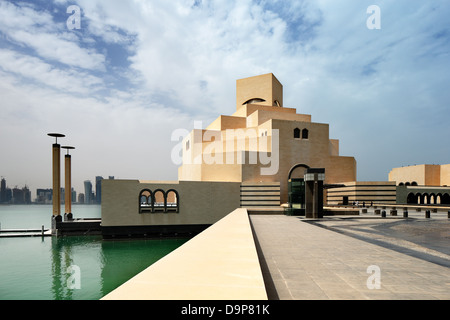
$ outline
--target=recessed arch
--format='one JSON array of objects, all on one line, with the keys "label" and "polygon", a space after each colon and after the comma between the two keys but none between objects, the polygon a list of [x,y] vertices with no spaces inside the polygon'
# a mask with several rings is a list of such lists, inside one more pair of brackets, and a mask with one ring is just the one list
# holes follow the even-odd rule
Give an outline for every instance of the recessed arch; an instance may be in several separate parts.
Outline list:
[{"label": "recessed arch", "polygon": [[174,212],[178,213],[179,211],[179,196],[178,192],[174,189],[171,189],[166,192],[166,212]]},{"label": "recessed arch", "polygon": [[295,169],[300,168],[298,167],[302,167],[306,169],[307,169],[311,168],[307,165],[305,164],[298,164],[294,165],[289,171],[288,178],[289,181],[291,178],[291,176]]},{"label": "recessed arch", "polygon": [[417,204],[418,202],[418,196],[413,193],[409,193],[407,197],[407,203],[410,204]]},{"label": "recessed arch", "polygon": [[153,195],[151,190],[147,189],[143,189],[139,194],[138,200],[139,202],[139,213],[152,212],[153,210]]},{"label": "recessed arch", "polygon": [[302,130],[302,139],[309,139],[309,130],[305,128],[305,129]]},{"label": "recessed arch", "polygon": [[301,130],[299,128],[295,128],[294,131],[294,138],[296,139],[300,139],[301,137]]},{"label": "recessed arch", "polygon": [[422,196],[422,204],[429,204],[429,198],[430,198],[428,193],[424,193]]},{"label": "recessed arch", "polygon": [[441,193],[437,193],[439,194],[436,194],[436,204],[442,204],[442,200],[443,196]]},{"label": "recessed arch", "polygon": [[422,204],[422,195],[420,193],[416,193],[417,202],[415,203],[419,204]]},{"label": "recessed arch", "polygon": [[446,194],[443,194],[441,201],[441,204],[450,204],[450,195],[448,193],[444,193]]},{"label": "recessed arch", "polygon": [[431,193],[429,196],[429,204],[435,204],[436,202],[436,197],[434,193]]},{"label": "recessed arch", "polygon": [[163,189],[156,189],[153,194],[153,212],[163,212],[165,211],[166,203],[166,195]]},{"label": "recessed arch", "polygon": [[261,98],[253,98],[251,99],[250,99],[243,103],[243,105],[250,104],[255,104],[267,101]]}]

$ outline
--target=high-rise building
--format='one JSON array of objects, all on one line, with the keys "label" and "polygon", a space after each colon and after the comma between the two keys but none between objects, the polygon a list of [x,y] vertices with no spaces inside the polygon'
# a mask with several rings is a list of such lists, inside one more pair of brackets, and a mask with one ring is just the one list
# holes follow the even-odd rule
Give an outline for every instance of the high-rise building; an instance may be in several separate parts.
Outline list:
[{"label": "high-rise building", "polygon": [[26,204],[30,204],[31,202],[31,192],[28,187],[28,186],[24,185],[26,186],[22,189],[24,194],[24,203]]},{"label": "high-rise building", "polygon": [[73,187],[72,186],[71,193],[71,199],[72,203],[78,202],[77,201],[77,194]]},{"label": "high-rise building", "polygon": [[2,177],[1,181],[0,192],[0,203],[6,202],[6,180]]},{"label": "high-rise building", "polygon": [[14,189],[13,187],[13,204],[23,204],[24,202],[24,197],[23,190],[18,188],[19,187],[15,187]]},{"label": "high-rise building", "polygon": [[90,180],[86,180],[85,182],[84,180],[85,193],[85,197],[84,199],[86,204],[91,204],[93,200],[92,197],[92,184]]},{"label": "high-rise building", "polygon": [[38,203],[43,203],[41,204],[49,203],[49,205],[52,201],[52,197],[53,191],[52,189],[37,189],[36,192],[37,196],[36,201]]},{"label": "high-rise building", "polygon": [[0,203],[11,203],[13,198],[13,196],[12,189],[8,188],[6,185],[6,180],[2,177],[2,178],[0,186]]},{"label": "high-rise building", "polygon": [[83,204],[81,203],[85,203],[85,198],[84,193],[80,193],[78,196],[78,203]]},{"label": "high-rise building", "polygon": [[26,186],[22,188],[15,187],[14,189],[13,187],[12,194],[13,194],[12,201],[13,204],[30,204],[31,202],[31,193],[28,187]]},{"label": "high-rise building", "polygon": [[96,176],[96,197],[95,202],[98,204],[102,203],[101,202],[101,182],[103,179],[103,177],[101,176]]}]

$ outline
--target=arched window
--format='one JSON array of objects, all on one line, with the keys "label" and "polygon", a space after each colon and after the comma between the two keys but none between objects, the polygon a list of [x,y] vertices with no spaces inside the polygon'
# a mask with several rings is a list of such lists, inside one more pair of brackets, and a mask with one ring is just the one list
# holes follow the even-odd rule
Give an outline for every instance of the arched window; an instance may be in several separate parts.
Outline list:
[{"label": "arched window", "polygon": [[139,193],[139,213],[153,212],[152,211],[152,207],[153,201],[152,192],[146,188]]},{"label": "arched window", "polygon": [[439,192],[436,196],[436,204],[442,204],[442,198],[444,196],[440,193]]},{"label": "arched window", "polygon": [[178,213],[179,211],[179,196],[177,191],[173,189],[171,189],[167,191],[166,196],[166,212],[174,212]]},{"label": "arched window", "polygon": [[423,201],[422,197],[423,196],[419,193],[416,194],[417,202],[415,203],[420,204],[422,204],[422,199]]},{"label": "arched window", "polygon": [[446,193],[442,196],[441,200],[441,204],[450,204],[450,195],[447,193]]},{"label": "arched window", "polygon": [[404,184],[405,183],[401,182],[400,181],[399,186],[404,186]]},{"label": "arched window", "polygon": [[166,213],[170,212],[175,213],[179,213],[179,195],[177,191],[173,189],[171,189],[166,192],[162,189],[158,189],[152,192],[151,190],[147,189],[143,189],[139,194],[138,200],[139,202],[139,213]]},{"label": "arched window", "polygon": [[166,199],[164,191],[160,189],[158,189],[154,191],[153,198],[153,212],[164,212],[165,210],[165,203]]},{"label": "arched window", "polygon": [[407,197],[407,203],[410,204],[417,204],[418,200],[418,197],[413,193],[409,193]]},{"label": "arched window", "polygon": [[300,139],[300,134],[301,132],[299,128],[295,128],[294,131],[294,138],[296,139]]},{"label": "arched window", "polygon": [[302,139],[308,139],[309,131],[307,129],[303,129],[302,132]]},{"label": "arched window", "polygon": [[429,204],[436,204],[436,195],[433,193],[431,193],[429,197]]},{"label": "arched window", "polygon": [[419,184],[415,181],[414,180],[411,184],[411,186],[416,186]]}]

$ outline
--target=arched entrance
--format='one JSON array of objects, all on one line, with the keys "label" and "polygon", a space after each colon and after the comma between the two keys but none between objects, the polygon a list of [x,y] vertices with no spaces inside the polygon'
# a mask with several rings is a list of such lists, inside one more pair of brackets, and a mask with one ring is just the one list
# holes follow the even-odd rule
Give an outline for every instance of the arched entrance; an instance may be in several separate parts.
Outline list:
[{"label": "arched entrance", "polygon": [[[288,205],[289,203],[288,214],[291,215],[305,215],[306,204],[305,193],[305,185],[304,176],[305,170],[311,168],[305,164],[296,164],[289,170],[288,177]],[[297,170],[296,174],[293,173],[299,168],[303,168],[303,170]]]},{"label": "arched entrance", "polygon": [[417,204],[418,202],[418,196],[413,193],[409,193],[407,197],[407,204]]},{"label": "arched entrance", "polygon": [[[305,215],[306,218],[323,218],[323,184],[325,180],[325,168],[311,168],[305,164],[296,164],[289,170],[288,179],[289,205],[288,214],[295,215]],[[294,178],[294,171],[299,168],[303,168],[302,174]]]},{"label": "arched entrance", "polygon": [[295,169],[299,168],[310,169],[310,167],[308,165],[304,164],[297,164],[293,166],[290,170],[288,176],[288,180],[290,180],[292,176]]}]

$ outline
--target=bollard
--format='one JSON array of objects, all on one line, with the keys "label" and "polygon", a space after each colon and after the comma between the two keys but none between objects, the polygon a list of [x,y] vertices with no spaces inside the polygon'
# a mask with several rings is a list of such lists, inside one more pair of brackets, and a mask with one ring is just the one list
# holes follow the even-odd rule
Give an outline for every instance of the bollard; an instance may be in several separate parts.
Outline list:
[{"label": "bollard", "polygon": [[385,218],[386,216],[386,211],[384,210],[382,210],[381,215],[382,218]]},{"label": "bollard", "polygon": [[425,217],[426,218],[430,218],[430,210],[426,210]]},{"label": "bollard", "polygon": [[42,225],[42,236],[44,236],[44,225]]},{"label": "bollard", "polygon": [[403,216],[404,218],[408,218],[408,210],[405,208],[403,212]]}]

